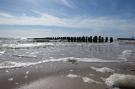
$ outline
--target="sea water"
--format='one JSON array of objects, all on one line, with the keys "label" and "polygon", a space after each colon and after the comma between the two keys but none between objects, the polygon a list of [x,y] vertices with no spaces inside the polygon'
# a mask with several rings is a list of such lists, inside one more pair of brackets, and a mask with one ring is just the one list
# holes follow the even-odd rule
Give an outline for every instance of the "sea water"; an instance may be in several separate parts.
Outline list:
[{"label": "sea water", "polygon": [[0,42],[0,69],[9,68],[19,67],[23,67],[33,65],[40,64],[38,63],[54,62],[58,61],[65,62],[73,62],[71,63],[78,62],[120,62],[134,62],[135,54],[135,45],[133,44],[121,44],[117,41],[116,41],[112,43],[81,43],[63,42],[31,42],[26,39],[24,40],[26,41],[19,39],[2,39],[1,37]]}]

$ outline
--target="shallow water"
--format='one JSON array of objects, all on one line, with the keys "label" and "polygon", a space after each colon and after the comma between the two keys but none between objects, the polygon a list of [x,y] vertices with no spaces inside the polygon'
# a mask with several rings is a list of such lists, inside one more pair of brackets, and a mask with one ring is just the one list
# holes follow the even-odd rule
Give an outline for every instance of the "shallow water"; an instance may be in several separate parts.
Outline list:
[{"label": "shallow water", "polygon": [[36,43],[28,42],[26,39],[25,41],[12,39],[1,39],[0,44],[0,69],[6,68],[21,67],[32,65],[35,65],[41,63],[59,61],[65,61],[74,63],[75,62],[128,62],[134,62],[135,54],[135,45],[133,44],[119,44],[119,42],[109,43],[102,43],[98,44],[92,43],[76,43],[58,42],[52,42]]}]

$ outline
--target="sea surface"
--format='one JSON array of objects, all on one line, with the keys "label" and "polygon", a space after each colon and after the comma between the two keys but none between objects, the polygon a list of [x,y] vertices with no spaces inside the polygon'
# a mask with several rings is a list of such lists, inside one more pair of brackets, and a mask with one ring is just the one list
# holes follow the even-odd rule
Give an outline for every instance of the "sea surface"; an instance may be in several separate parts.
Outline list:
[{"label": "sea surface", "polygon": [[102,62],[100,63],[109,62],[129,62],[134,63],[135,61],[135,44],[126,44],[122,43],[122,45],[120,42],[116,41],[112,43],[81,43],[63,42],[41,42],[43,43],[37,42],[33,42],[26,39],[9,39],[1,38],[0,41],[0,69],[11,68],[20,67],[24,67],[32,65],[41,64],[39,63],[54,62],[60,61],[65,62],[70,62],[74,63],[79,62]]}]

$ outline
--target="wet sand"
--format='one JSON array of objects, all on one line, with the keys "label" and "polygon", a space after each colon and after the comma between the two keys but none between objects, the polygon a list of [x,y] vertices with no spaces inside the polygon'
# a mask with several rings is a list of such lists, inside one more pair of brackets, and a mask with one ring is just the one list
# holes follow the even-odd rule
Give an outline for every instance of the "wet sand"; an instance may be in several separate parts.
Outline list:
[{"label": "wet sand", "polygon": [[[105,78],[109,77],[112,73],[104,73],[91,69],[92,66],[101,68],[102,67],[106,67],[110,68],[114,70],[114,73],[126,74],[128,74],[135,75],[135,64],[126,62],[127,63],[87,63],[81,62],[73,64],[69,62],[49,62],[51,63],[46,63],[34,65],[22,68],[4,69],[0,70],[0,89],[112,89],[105,84],[104,79]],[[88,80],[91,79],[97,81],[96,82],[89,82],[86,80]],[[68,75],[72,75],[73,76],[68,76]],[[89,79],[87,79],[88,77]]]}]

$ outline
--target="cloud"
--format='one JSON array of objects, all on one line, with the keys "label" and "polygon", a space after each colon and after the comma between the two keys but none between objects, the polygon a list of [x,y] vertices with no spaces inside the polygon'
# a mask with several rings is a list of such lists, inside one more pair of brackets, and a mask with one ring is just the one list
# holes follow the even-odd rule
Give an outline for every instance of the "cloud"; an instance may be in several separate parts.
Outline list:
[{"label": "cloud", "polygon": [[45,13],[40,13],[36,12],[41,15],[40,17],[28,16],[24,16],[14,17],[16,16],[8,18],[6,17],[0,17],[0,24],[9,25],[57,25],[55,26],[62,24],[62,22],[60,18],[50,15],[49,15]]},{"label": "cloud", "polygon": [[42,30],[44,29],[24,29],[21,28],[12,30],[11,29],[3,30],[0,31],[0,37],[10,37],[23,38],[36,37],[44,37],[53,36],[53,32],[49,29],[50,30],[46,29]]},{"label": "cloud", "polygon": [[0,13],[0,17],[5,17],[9,18],[14,17],[14,16],[7,13],[1,12]]},{"label": "cloud", "polygon": [[128,30],[132,29],[131,30],[135,29],[135,21],[130,19],[126,20],[128,19],[118,19],[120,18],[115,19],[112,17],[91,17],[83,18],[79,17],[73,18],[62,18],[47,14],[48,13],[42,13],[37,11],[31,10],[35,13],[40,15],[39,17],[29,16],[22,16],[16,17],[18,16],[13,16],[9,14],[6,17],[6,12],[4,17],[4,14],[3,17],[0,17],[0,25],[33,25],[50,26],[63,27],[67,28],[84,29],[89,29],[102,31],[103,30],[107,30],[111,29],[110,30],[114,29],[117,30],[115,29],[122,30]]},{"label": "cloud", "polygon": [[68,7],[73,8],[74,8],[73,5],[72,5],[67,1],[69,0],[61,0],[62,3]]},{"label": "cloud", "polygon": [[50,4],[55,4],[53,3],[60,5],[58,4],[63,5],[65,6],[73,9],[74,7],[74,6],[71,2],[71,0],[23,0],[26,2],[35,6],[39,6],[38,7],[42,4],[44,3],[44,5],[52,3]]}]

